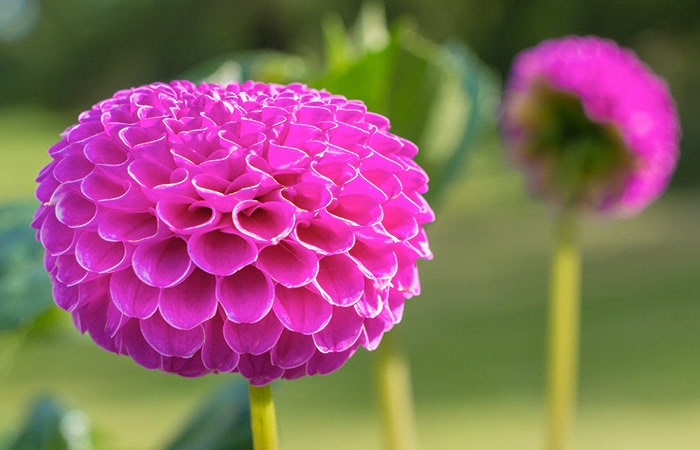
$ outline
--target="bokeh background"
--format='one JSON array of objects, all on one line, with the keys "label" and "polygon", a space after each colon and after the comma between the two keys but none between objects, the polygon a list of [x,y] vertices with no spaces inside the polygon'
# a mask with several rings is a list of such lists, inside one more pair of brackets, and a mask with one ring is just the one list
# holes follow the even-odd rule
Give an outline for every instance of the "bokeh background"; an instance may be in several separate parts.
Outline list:
[{"label": "bokeh background", "polygon": [[[0,0],[0,370],[0,444],[30,449],[42,440],[57,448],[136,449],[187,448],[176,440],[210,396],[239,376],[223,375],[191,380],[144,370],[127,358],[106,353],[73,329],[67,314],[52,306],[39,250],[28,227],[33,207],[34,176],[48,160],[46,150],[82,111],[121,88],[177,78],[223,80],[250,77],[278,81],[300,80],[366,101],[371,108],[389,115],[397,132],[418,141],[431,176],[437,220],[428,230],[436,260],[421,265],[423,294],[408,303],[403,323],[396,329],[412,364],[420,444],[429,449],[541,449],[544,426],[544,357],[550,230],[549,211],[525,192],[519,174],[506,163],[495,129],[499,90],[515,53],[543,39],[570,34],[598,34],[627,45],[668,81],[678,105],[683,127],[682,158],[668,193],[637,218],[614,222],[586,218],[584,230],[583,324],[577,450],[695,450],[700,448],[700,156],[700,141],[700,4],[696,0],[454,1],[387,0],[384,4],[317,0],[259,0],[255,2],[181,0]],[[361,349],[340,372],[275,385],[282,449],[380,449],[380,426],[373,396],[372,355]],[[205,420],[195,427],[215,437],[228,425]]]}]

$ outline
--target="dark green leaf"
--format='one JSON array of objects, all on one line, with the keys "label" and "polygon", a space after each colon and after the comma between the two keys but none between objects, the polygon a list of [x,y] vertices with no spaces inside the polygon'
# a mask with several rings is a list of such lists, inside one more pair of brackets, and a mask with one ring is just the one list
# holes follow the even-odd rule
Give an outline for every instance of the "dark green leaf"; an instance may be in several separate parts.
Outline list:
[{"label": "dark green leaf", "polygon": [[191,419],[178,436],[165,448],[172,450],[248,450],[252,449],[252,439],[250,427],[250,416],[247,392],[245,384],[238,382],[228,382],[217,389],[212,396]]},{"label": "dark green leaf", "polygon": [[36,318],[45,313],[52,306],[50,281],[43,265],[43,250],[40,244],[35,240],[35,230],[29,227],[35,207],[32,205],[18,205],[3,206],[0,211],[0,332],[17,328],[33,322]]},{"label": "dark green leaf", "polygon": [[14,441],[9,445],[8,450],[67,450],[69,447],[68,443],[61,431],[61,421],[65,414],[65,409],[50,397],[41,397],[36,400],[22,429]]}]

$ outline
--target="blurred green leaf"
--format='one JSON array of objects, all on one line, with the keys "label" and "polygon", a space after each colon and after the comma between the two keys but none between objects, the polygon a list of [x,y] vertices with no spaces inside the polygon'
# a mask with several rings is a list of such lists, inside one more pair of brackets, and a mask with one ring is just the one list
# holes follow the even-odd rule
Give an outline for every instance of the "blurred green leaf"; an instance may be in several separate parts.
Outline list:
[{"label": "blurred green leaf", "polygon": [[255,50],[250,51],[227,54],[208,61],[182,74],[181,78],[197,82],[202,81],[213,83],[228,83],[236,81],[241,82],[248,80],[253,80],[271,83],[288,83],[306,78],[309,69],[304,59],[299,56],[271,50]]},{"label": "blurred green leaf", "polygon": [[52,307],[50,280],[43,266],[43,249],[35,238],[35,231],[29,226],[35,209],[33,204],[18,204],[0,207],[0,332],[15,329],[31,323]]},{"label": "blurred green leaf", "polygon": [[212,396],[190,420],[171,444],[167,446],[167,450],[247,450],[252,449],[252,439],[250,427],[250,417],[247,390],[245,384],[237,382],[229,382],[218,388]]},{"label": "blurred green leaf", "polygon": [[8,450],[87,450],[92,448],[90,440],[90,428],[89,421],[83,411],[73,410],[68,410],[50,396],[42,396],[36,399],[22,429],[14,441],[9,445]]}]

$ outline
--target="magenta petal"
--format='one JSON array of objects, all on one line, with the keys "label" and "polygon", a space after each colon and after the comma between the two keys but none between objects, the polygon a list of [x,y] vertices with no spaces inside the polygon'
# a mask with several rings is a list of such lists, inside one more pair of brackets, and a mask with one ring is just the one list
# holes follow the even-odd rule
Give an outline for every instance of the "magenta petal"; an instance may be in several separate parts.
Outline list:
[{"label": "magenta petal", "polygon": [[317,257],[313,252],[294,242],[282,241],[277,245],[264,248],[259,254],[256,265],[276,281],[287,287],[296,287],[304,285],[310,282],[317,275],[319,267]]},{"label": "magenta petal", "polygon": [[145,319],[151,316],[157,309],[158,305],[159,289],[150,286],[144,283],[136,276],[131,268],[128,268],[112,275],[110,281],[110,292],[112,300],[117,308],[124,314],[130,317],[141,319]]},{"label": "magenta petal", "polygon": [[323,375],[333,372],[343,366],[348,359],[353,355],[356,349],[352,348],[342,352],[326,353],[316,352],[309,360],[307,364],[306,371],[309,376],[318,374]]},{"label": "magenta petal", "polygon": [[158,242],[139,245],[134,252],[132,259],[134,272],[144,282],[155,287],[169,287],[178,284],[189,274],[193,264],[187,252],[187,245],[184,240],[177,238],[171,238]]},{"label": "magenta petal", "polygon": [[376,317],[382,310],[387,297],[389,288],[385,288],[384,290],[380,290],[375,281],[369,278],[365,278],[365,288],[362,296],[358,302],[354,306],[356,311],[361,317],[368,318]]},{"label": "magenta petal", "polygon": [[174,327],[183,330],[188,330],[213,317],[216,312],[217,304],[215,293],[215,277],[196,268],[189,277],[176,286],[162,289],[158,302],[160,312],[164,320]]},{"label": "magenta petal", "polygon": [[271,311],[267,316],[255,323],[247,324],[238,324],[228,321],[224,323],[223,331],[225,340],[234,351],[241,354],[248,353],[255,355],[263,354],[272,348],[277,342],[284,328],[275,315]]},{"label": "magenta petal", "polygon": [[328,186],[315,182],[303,182],[295,185],[291,188],[286,189],[282,192],[282,196],[300,209],[306,211],[312,212],[320,210],[326,207],[331,203],[333,196]]},{"label": "magenta petal", "polygon": [[239,355],[232,350],[225,341],[223,333],[223,323],[219,317],[216,316],[205,323],[205,341],[203,346],[201,355],[204,366],[209,370],[221,372],[229,372],[235,369],[239,360]]},{"label": "magenta petal", "polygon": [[140,328],[138,320],[132,319],[127,322],[122,328],[121,333],[122,344],[124,345],[126,353],[133,358],[135,362],[144,367],[150,369],[160,369],[162,364],[162,358],[160,354],[152,348],[144,338]]},{"label": "magenta petal", "polygon": [[93,202],[81,196],[71,192],[64,192],[63,194],[55,195],[54,199],[58,198],[55,208],[56,217],[61,222],[67,226],[73,228],[83,227],[92,221],[95,217],[97,209]]},{"label": "magenta petal", "polygon": [[320,254],[331,254],[342,253],[350,249],[355,244],[355,238],[350,227],[341,221],[330,219],[317,218],[305,223],[299,223],[296,228],[295,233],[297,240],[306,247]]},{"label": "magenta petal", "polygon": [[387,301],[387,305],[393,319],[394,323],[399,323],[402,319],[405,299],[404,295],[400,290],[396,289],[391,289],[388,296]]},{"label": "magenta petal", "polygon": [[319,270],[316,279],[316,284],[326,300],[335,305],[340,306],[348,306],[353,304],[359,300],[362,295],[364,287],[364,277],[353,260],[344,254],[325,256],[319,262]]},{"label": "magenta petal", "polygon": [[305,152],[296,148],[279,145],[271,142],[268,149],[267,159],[270,165],[274,169],[283,169],[285,168],[302,166],[306,164],[309,158]]},{"label": "magenta petal", "polygon": [[213,208],[209,202],[203,201],[199,201],[188,203],[182,201],[162,200],[157,203],[156,210],[158,215],[174,232],[184,234],[191,234],[215,225],[219,218],[218,212]]},{"label": "magenta petal", "polygon": [[341,352],[350,348],[359,338],[362,330],[363,318],[357,315],[354,308],[350,307],[334,307],[331,319],[326,327],[313,335],[314,342],[319,351],[324,353],[335,352]]},{"label": "magenta petal", "polygon": [[121,241],[136,242],[153,237],[158,233],[158,224],[157,219],[153,214],[146,212],[134,213],[123,211],[110,211],[100,215],[101,220],[98,225],[98,232],[103,239],[113,241]]},{"label": "magenta petal", "polygon": [[367,350],[374,351],[379,345],[386,328],[393,326],[393,323],[387,324],[383,316],[377,316],[379,317],[365,319],[363,327],[366,342],[362,344]]},{"label": "magenta petal", "polygon": [[203,376],[209,374],[211,371],[204,366],[201,355],[201,351],[199,351],[192,356],[187,358],[175,357],[163,357],[163,362],[162,367],[164,371],[177,374],[183,377],[190,378],[194,378]]},{"label": "magenta petal", "polygon": [[71,248],[74,238],[75,232],[71,229],[60,222],[56,218],[52,210],[47,213],[39,233],[39,238],[43,246],[53,255],[59,255],[66,252]]},{"label": "magenta petal", "polygon": [[112,166],[119,165],[126,163],[128,159],[128,155],[122,148],[109,138],[104,135],[91,140],[84,146],[84,153],[88,160],[95,164]]},{"label": "magenta petal", "polygon": [[280,202],[271,202],[261,203],[254,200],[249,200],[238,203],[233,211],[233,221],[237,229],[248,236],[261,240],[275,243],[288,235],[291,231],[294,225],[294,208],[290,205]]},{"label": "magenta petal", "polygon": [[60,308],[70,312],[72,311],[78,306],[80,298],[80,290],[79,286],[68,286],[58,281],[53,281],[52,294],[55,302]]},{"label": "magenta petal", "polygon": [[84,232],[78,239],[76,245],[76,259],[81,266],[90,271],[98,273],[104,273],[113,271],[124,262],[127,255],[125,247],[122,243],[105,241],[95,232]]},{"label": "magenta petal", "polygon": [[205,336],[203,327],[199,326],[188,330],[182,330],[174,328],[164,321],[160,314],[154,314],[150,318],[140,321],[140,326],[143,336],[150,346],[163,356],[172,356],[188,358],[195,354],[203,345]]},{"label": "magenta petal", "polygon": [[311,336],[284,330],[277,343],[270,353],[272,364],[279,366],[285,369],[290,369],[298,366],[304,363],[315,353],[316,349],[313,339]]},{"label": "magenta petal", "polygon": [[363,272],[368,276],[381,279],[392,278],[397,272],[398,268],[397,257],[389,245],[383,244],[376,244],[370,243],[357,239],[349,254],[358,261]]},{"label": "magenta petal", "polygon": [[352,194],[342,196],[338,199],[336,205],[328,208],[328,212],[355,225],[364,226],[370,226],[379,223],[382,219],[382,210],[377,201],[368,196],[360,194]]},{"label": "magenta petal", "polygon": [[221,230],[214,230],[193,235],[188,242],[188,251],[194,263],[202,269],[215,275],[229,275],[255,260],[257,256],[257,250],[256,246],[239,235]]},{"label": "magenta petal", "polygon": [[285,370],[280,367],[276,366],[271,363],[269,353],[258,355],[251,355],[247,354],[241,355],[238,366],[238,370],[242,375],[248,379],[250,384],[254,386],[262,386],[268,384],[281,376]]},{"label": "magenta petal", "polygon": [[253,266],[247,266],[232,275],[218,278],[217,291],[217,297],[223,308],[229,320],[238,323],[252,323],[257,322],[267,315],[272,307],[274,296],[274,289],[273,284],[265,274]]},{"label": "magenta petal", "polygon": [[297,367],[285,370],[282,376],[283,379],[290,380],[298,379],[307,376],[307,364],[305,363]]},{"label": "magenta petal", "polygon": [[56,279],[61,282],[69,286],[77,284],[84,280],[88,274],[88,273],[83,267],[79,265],[74,255],[69,254],[59,255],[56,261]]},{"label": "magenta petal", "polygon": [[56,180],[62,183],[68,183],[74,181],[82,180],[84,178],[94,169],[94,165],[89,161],[83,157],[78,155],[71,155],[60,160],[54,169],[53,173]]},{"label": "magenta petal", "polygon": [[305,288],[297,288],[291,289],[278,285],[275,290],[275,301],[273,305],[273,311],[282,324],[289,330],[304,334],[312,334],[322,329],[328,324],[333,312],[333,307],[319,295]]}]

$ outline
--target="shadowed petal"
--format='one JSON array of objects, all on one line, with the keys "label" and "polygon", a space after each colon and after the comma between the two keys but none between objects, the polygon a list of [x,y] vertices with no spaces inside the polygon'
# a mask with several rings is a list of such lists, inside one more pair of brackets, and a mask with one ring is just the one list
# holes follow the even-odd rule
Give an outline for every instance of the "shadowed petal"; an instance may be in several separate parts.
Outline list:
[{"label": "shadowed petal", "polygon": [[341,367],[354,353],[356,349],[352,348],[341,352],[326,353],[316,352],[309,360],[307,364],[306,370],[309,376],[318,374],[323,375],[333,372]]},{"label": "shadowed petal", "polygon": [[287,287],[297,287],[308,283],[318,274],[318,260],[314,253],[300,245],[293,242],[283,241],[277,245],[264,248],[259,254],[256,266],[267,274],[276,281]]},{"label": "shadowed petal", "polygon": [[186,330],[190,329],[213,317],[216,312],[217,304],[215,293],[215,277],[200,270],[195,269],[184,281],[173,287],[161,289],[160,296],[158,302],[160,312],[164,320],[174,327],[179,329]]},{"label": "shadowed petal", "polygon": [[160,314],[156,313],[149,318],[140,321],[140,327],[144,337],[150,346],[163,356],[174,356],[188,358],[195,354],[201,347],[204,342],[204,332],[203,327],[199,326],[188,330],[182,330],[174,328],[164,321]]},{"label": "shadowed petal", "polygon": [[158,242],[139,245],[134,252],[132,259],[134,272],[144,282],[155,287],[169,287],[178,284],[189,274],[193,264],[187,252],[187,246],[184,240],[175,237]]},{"label": "shadowed petal", "polygon": [[110,281],[110,292],[112,300],[117,308],[124,314],[130,317],[141,319],[145,319],[151,316],[157,309],[158,305],[159,289],[150,286],[142,282],[135,274],[131,268],[128,268],[112,275]]},{"label": "shadowed petal", "polygon": [[238,323],[252,323],[257,322],[267,315],[272,307],[274,296],[273,284],[265,274],[253,266],[247,266],[232,275],[218,278],[217,291],[217,297],[223,308],[229,320]]},{"label": "shadowed petal", "polygon": [[298,288],[290,289],[277,284],[275,291],[275,300],[273,306],[273,310],[275,314],[280,321],[287,329],[304,334],[312,334],[322,329],[327,325],[333,312],[333,307],[319,295],[305,288]]},{"label": "shadowed petal", "polygon": [[319,351],[324,353],[335,352],[341,352],[350,348],[358,339],[362,330],[363,318],[359,317],[353,307],[334,307],[331,319],[326,327],[313,335],[315,344]]},{"label": "shadowed petal", "polygon": [[255,323],[247,324],[238,324],[228,321],[224,323],[223,331],[225,340],[234,351],[241,354],[248,353],[255,355],[263,354],[272,348],[278,340],[281,334],[283,329],[282,325],[274,314],[271,311],[267,316]]},{"label": "shadowed petal", "polygon": [[348,306],[353,304],[359,300],[362,295],[364,287],[364,277],[353,260],[346,255],[341,254],[323,257],[319,262],[319,270],[316,280],[316,284],[326,300],[335,305],[340,306]]},{"label": "shadowed petal", "polygon": [[281,376],[284,371],[281,367],[276,366],[271,363],[269,354],[265,353],[260,355],[251,355],[247,354],[241,355],[238,367],[238,371],[249,380],[250,384],[254,386],[262,386],[268,384]]},{"label": "shadowed petal", "polygon": [[230,275],[244,266],[254,261],[257,255],[257,250],[256,246],[239,235],[221,230],[214,230],[207,232],[193,235],[188,242],[188,252],[194,263],[203,270],[215,275]]},{"label": "shadowed petal", "polygon": [[219,316],[215,314],[215,317],[205,323],[205,341],[203,346],[201,355],[204,366],[209,370],[223,372],[229,372],[236,368],[239,360],[239,355],[232,350],[225,341],[223,333],[223,323]]},{"label": "shadowed petal", "polygon": [[298,366],[306,362],[315,353],[316,349],[312,336],[310,336],[284,330],[277,343],[274,348],[270,351],[271,363],[285,369],[290,369]]},{"label": "shadowed petal", "polygon": [[123,244],[119,242],[111,242],[103,240],[96,232],[84,232],[79,237],[76,244],[76,259],[81,266],[90,271],[98,273],[104,273],[113,271],[124,262],[127,255],[126,250]]},{"label": "shadowed petal", "polygon": [[139,321],[135,319],[131,319],[122,327],[121,334],[122,343],[125,348],[126,353],[133,358],[135,362],[144,367],[150,369],[159,369],[162,365],[162,358],[160,354],[150,346],[144,338],[139,325]]}]

